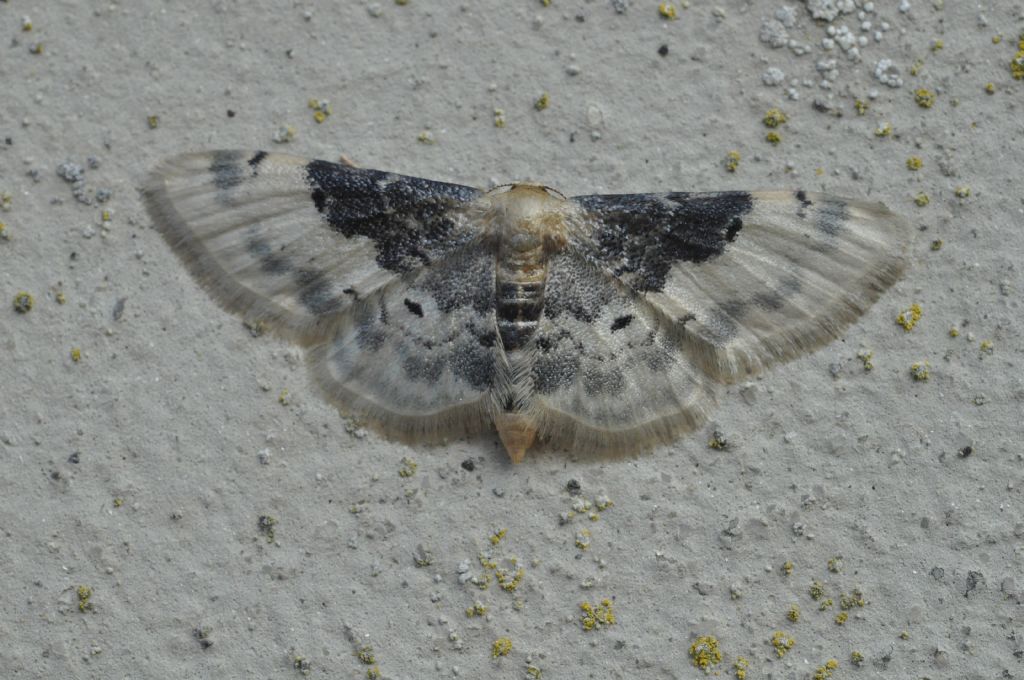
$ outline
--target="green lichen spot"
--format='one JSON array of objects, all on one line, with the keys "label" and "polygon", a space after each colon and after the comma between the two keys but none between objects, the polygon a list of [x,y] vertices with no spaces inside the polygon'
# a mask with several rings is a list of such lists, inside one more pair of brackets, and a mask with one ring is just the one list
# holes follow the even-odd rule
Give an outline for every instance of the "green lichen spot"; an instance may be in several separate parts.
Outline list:
[{"label": "green lichen spot", "polygon": [[550,103],[550,99],[549,94],[545,92],[536,100],[534,104],[534,108],[538,111],[542,111],[548,108]]},{"label": "green lichen spot", "polygon": [[809,594],[812,599],[816,601],[820,600],[824,595],[824,587],[822,583],[818,581],[813,581],[809,589]]},{"label": "green lichen spot", "polygon": [[841,626],[845,624],[848,619],[848,612],[842,611],[836,615],[834,620],[836,624]]},{"label": "green lichen spot", "polygon": [[911,375],[915,381],[927,381],[930,376],[930,364],[926,361],[921,362],[917,362],[911,365],[910,370]]},{"label": "green lichen spot", "polygon": [[745,680],[747,676],[747,672],[749,668],[749,660],[742,656],[738,656],[734,662],[733,667],[737,680]]},{"label": "green lichen spot", "polygon": [[87,585],[79,585],[76,591],[78,602],[78,607],[81,613],[92,609],[91,598],[93,594],[93,589]]},{"label": "green lichen spot", "polygon": [[773,131],[769,131],[766,135],[766,141],[773,145],[778,145],[781,141],[781,136],[777,132]]},{"label": "green lichen spot", "polygon": [[775,128],[787,122],[788,118],[779,108],[771,108],[766,113],[762,120],[764,125],[770,128]]},{"label": "green lichen spot", "polygon": [[360,662],[367,665],[372,665],[376,663],[373,646],[367,644],[359,647],[356,651],[356,655]]},{"label": "green lichen spot", "polygon": [[893,127],[891,123],[887,122],[881,126],[877,128],[874,133],[876,137],[888,137],[892,135],[893,131]]},{"label": "green lichen spot", "polygon": [[799,621],[801,613],[799,606],[796,604],[792,604],[789,608],[786,615],[789,620],[795,623]]},{"label": "green lichen spot", "polygon": [[729,172],[736,172],[740,162],[741,156],[738,151],[733,150],[728,152],[726,155],[725,164],[725,169]]},{"label": "green lichen spot", "polygon": [[508,656],[512,649],[512,641],[506,637],[501,637],[494,641],[492,645],[492,658],[495,658]]},{"label": "green lichen spot", "polygon": [[25,291],[18,291],[13,298],[13,305],[14,309],[17,313],[24,314],[28,313],[32,308],[34,304],[34,299],[32,295]]},{"label": "green lichen spot", "polygon": [[673,20],[678,17],[677,11],[673,3],[667,2],[662,2],[659,6],[659,13],[664,19]]},{"label": "green lichen spot", "polygon": [[916,171],[923,167],[923,161],[920,157],[914,156],[910,156],[906,162],[906,166],[909,170]]},{"label": "green lichen spot", "polygon": [[936,102],[936,94],[925,88],[919,88],[914,92],[915,102],[922,108],[931,108]]},{"label": "green lichen spot", "polygon": [[397,474],[402,478],[408,478],[415,475],[418,465],[414,460],[408,457],[403,457],[401,461],[402,466]]},{"label": "green lichen spot", "polygon": [[272,543],[275,539],[275,532],[274,528],[278,521],[277,519],[269,515],[263,515],[258,518],[257,528],[265,536],[268,543]]}]

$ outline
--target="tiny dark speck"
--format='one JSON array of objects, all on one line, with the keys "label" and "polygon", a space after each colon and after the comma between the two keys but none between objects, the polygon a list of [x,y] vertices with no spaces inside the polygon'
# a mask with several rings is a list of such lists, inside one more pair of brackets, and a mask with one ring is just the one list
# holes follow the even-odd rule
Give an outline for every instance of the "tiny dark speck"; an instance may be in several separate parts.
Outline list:
[{"label": "tiny dark speck", "polygon": [[581,484],[577,479],[573,478],[568,481],[566,485],[566,490],[572,495],[578,495],[581,491]]},{"label": "tiny dark speck", "polygon": [[422,307],[420,304],[410,300],[407,297],[404,301],[404,303],[409,312],[421,318],[423,318],[424,315]]},{"label": "tiny dark speck", "polygon": [[624,329],[631,323],[633,319],[633,315],[627,314],[619,317],[614,320],[611,326],[611,330],[613,333],[618,330]]},{"label": "tiny dark speck", "polygon": [[468,458],[461,462],[461,466],[465,471],[471,472],[475,470],[475,463],[472,458]]},{"label": "tiny dark speck", "polygon": [[669,52],[669,48],[667,44],[662,44],[658,49],[658,54],[663,57],[667,56]]},{"label": "tiny dark speck", "polygon": [[726,238],[729,242],[733,242],[743,225],[742,220],[738,217],[733,217],[727,228]]},{"label": "tiny dark speck", "polygon": [[973,447],[969,445],[960,449],[959,452],[960,457],[964,457],[965,458],[969,456],[973,453]]},{"label": "tiny dark speck", "polygon": [[262,150],[256,152],[248,162],[249,166],[253,169],[254,176],[255,175],[261,162],[268,156],[267,152]]},{"label": "tiny dark speck", "polygon": [[13,138],[9,136],[5,138],[5,144],[9,146],[13,145]]},{"label": "tiny dark speck", "polygon": [[796,199],[800,202],[803,207],[809,207],[812,203],[807,197],[806,192],[800,188],[795,194]]},{"label": "tiny dark speck", "polygon": [[78,464],[80,461],[80,452],[76,451],[68,457],[68,462],[72,464]]},{"label": "tiny dark speck", "polygon": [[124,310],[127,297],[122,297],[117,300],[113,308],[113,318],[116,322],[122,318]]},{"label": "tiny dark speck", "polygon": [[236,113],[233,109],[228,109],[226,113],[227,117],[231,118],[235,117]]}]

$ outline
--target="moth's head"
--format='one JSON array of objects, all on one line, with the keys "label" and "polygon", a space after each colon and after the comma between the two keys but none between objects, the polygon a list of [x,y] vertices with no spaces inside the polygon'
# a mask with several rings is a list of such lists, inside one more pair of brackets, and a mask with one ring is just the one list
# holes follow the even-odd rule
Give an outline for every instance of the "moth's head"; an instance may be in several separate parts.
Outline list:
[{"label": "moth's head", "polygon": [[497,186],[485,195],[488,221],[493,226],[495,234],[515,235],[525,248],[531,243],[544,242],[553,248],[564,242],[565,219],[572,206],[563,194],[549,187],[540,184],[523,182]]}]

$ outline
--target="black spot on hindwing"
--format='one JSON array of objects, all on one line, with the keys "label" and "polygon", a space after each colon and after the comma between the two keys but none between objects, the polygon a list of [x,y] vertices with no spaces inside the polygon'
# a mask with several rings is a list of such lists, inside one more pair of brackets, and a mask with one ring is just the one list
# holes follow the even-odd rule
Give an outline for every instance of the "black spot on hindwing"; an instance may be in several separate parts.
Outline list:
[{"label": "black spot on hindwing", "polygon": [[218,197],[223,202],[228,202],[230,190],[241,184],[245,178],[241,162],[243,157],[238,151],[215,151],[209,169],[213,176],[213,184],[220,192]]},{"label": "black spot on hindwing", "polygon": [[258,151],[249,159],[248,164],[252,169],[252,175],[257,176],[260,164],[261,164],[269,154],[265,151]]},{"label": "black spot on hindwing", "polygon": [[404,304],[409,312],[423,319],[424,314],[423,310],[422,305],[407,298],[404,298]]},{"label": "black spot on hindwing", "polygon": [[630,325],[634,318],[632,314],[628,314],[616,318],[611,325],[610,329],[612,333],[625,328]]}]

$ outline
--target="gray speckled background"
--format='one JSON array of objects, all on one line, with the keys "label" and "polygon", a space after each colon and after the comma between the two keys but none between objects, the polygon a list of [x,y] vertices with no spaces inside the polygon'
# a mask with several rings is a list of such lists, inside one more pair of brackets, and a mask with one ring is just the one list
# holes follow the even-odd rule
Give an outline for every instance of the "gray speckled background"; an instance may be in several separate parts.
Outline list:
[{"label": "gray speckled background", "polygon": [[[257,1],[11,2],[0,3],[0,192],[12,196],[0,255],[0,675],[6,678],[300,677],[293,659],[305,657],[311,677],[367,678],[355,649],[369,643],[384,678],[525,678],[531,663],[547,678],[696,678],[687,650],[699,634],[718,637],[727,678],[738,655],[749,659],[748,678],[808,678],[831,657],[840,662],[833,678],[1024,678],[1024,525],[1022,427],[1022,91],[1008,69],[1024,22],[1020,3],[912,0],[909,13],[878,0],[860,63],[821,46],[827,25],[796,0],[790,37],[810,52],[771,49],[757,37],[781,2],[692,1],[675,22],[660,18],[656,2],[633,0],[621,15],[605,0],[380,3]],[[150,225],[136,194],[144,173],[162,157],[190,149],[236,147],[281,150],[466,184],[529,178],[572,193],[741,188],[806,188],[883,201],[921,226],[909,273],[844,338],[816,354],[724,391],[713,424],[639,459],[593,461],[547,451],[511,468],[494,436],[433,448],[405,447],[356,431],[316,396],[296,350],[269,336],[255,337],[198,289]],[[483,550],[507,567],[515,555],[525,573],[515,593],[459,582],[459,563],[481,576]],[[84,206],[55,171],[66,159],[84,166],[91,155],[101,164],[85,172],[84,196],[111,189],[107,204]],[[583,631],[579,604],[613,597],[616,625]],[[581,499],[614,501],[597,519],[558,519],[572,508],[569,479],[581,482]],[[777,147],[765,143],[764,112],[777,105],[790,116]],[[895,90],[874,80],[875,64],[892,58],[906,82]],[[840,595],[857,588],[867,602],[836,626]],[[893,322],[899,311],[916,301],[924,316],[909,334]],[[767,642],[777,629],[797,640],[784,659]],[[817,579],[836,606],[821,612],[807,591]],[[307,99],[328,99],[334,114],[317,126]],[[22,289],[36,297],[31,313],[16,315],[10,300]],[[285,123],[297,130],[295,141],[279,147],[270,138]],[[939,93],[930,110],[913,102],[918,86]],[[508,657],[492,659],[492,643],[503,636],[514,644]],[[726,173],[722,159],[733,148],[743,156],[737,173]],[[928,360],[931,379],[915,383],[908,368]],[[769,66],[786,72],[781,87],[761,84]],[[276,518],[274,543],[258,531],[263,514]],[[715,427],[730,440],[725,452],[706,446]],[[831,22],[863,34],[855,12]],[[92,588],[88,611],[79,612],[78,586]],[[861,348],[875,351],[871,373],[855,357]],[[419,463],[413,477],[399,477],[403,456]],[[416,566],[417,545],[432,553],[432,565]],[[488,607],[484,617],[465,616],[475,600]],[[589,550],[574,545],[583,528],[591,532]],[[506,128],[494,127],[494,108],[505,109]],[[547,111],[532,108],[543,91],[551,96]],[[889,139],[873,135],[888,120],[895,128]],[[855,115],[854,98],[870,102],[865,116]],[[924,161],[916,173],[904,165],[912,154]],[[785,618],[792,603],[803,611],[797,623]],[[193,635],[208,627],[209,649]],[[428,129],[436,144],[416,141]]]}]

